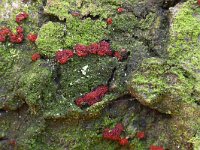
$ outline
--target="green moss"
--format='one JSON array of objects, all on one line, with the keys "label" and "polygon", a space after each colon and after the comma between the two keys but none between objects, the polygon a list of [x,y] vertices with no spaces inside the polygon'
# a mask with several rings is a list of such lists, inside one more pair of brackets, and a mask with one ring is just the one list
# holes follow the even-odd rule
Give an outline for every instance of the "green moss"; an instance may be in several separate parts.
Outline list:
[{"label": "green moss", "polygon": [[52,56],[55,55],[55,52],[63,48],[64,29],[64,25],[63,25],[59,23],[48,22],[47,24],[43,25],[38,34],[39,35],[36,43],[38,47],[40,53],[44,54],[48,56]]},{"label": "green moss", "polygon": [[[200,93],[198,91],[199,75],[196,71],[200,69],[199,62],[200,57],[198,40],[200,28],[199,29],[200,21],[193,15],[200,10],[200,8],[196,7],[196,1],[190,0],[183,5],[173,20],[172,25],[170,29],[170,42],[168,50],[169,54],[169,58],[162,60],[151,58],[153,59],[146,59],[137,71],[136,71],[131,79],[132,85],[131,84],[132,90],[131,89],[132,94],[139,98],[142,103],[148,105],[161,111],[166,110],[166,106],[170,111],[165,112],[171,113],[171,111],[176,104],[178,107],[183,103],[194,103],[200,100],[196,96]],[[161,106],[163,102],[168,99],[169,104]],[[180,101],[175,104],[173,103],[178,99]],[[171,107],[169,105],[171,101]],[[160,26],[159,24],[155,26]]]},{"label": "green moss", "polygon": [[154,13],[149,13],[146,17],[145,19],[140,20],[139,25],[141,29],[149,29],[152,25],[154,22],[156,18],[156,14]]},{"label": "green moss", "polygon": [[107,26],[105,22],[100,20],[94,21],[93,20],[89,18],[82,20],[76,18],[70,17],[69,17],[66,23],[66,35],[64,48],[72,48],[78,43],[86,45],[88,45],[94,42],[98,42],[105,38],[108,33],[108,32],[106,29]]},{"label": "green moss", "polygon": [[113,18],[113,23],[110,28],[110,29],[115,31],[116,32],[131,32],[129,33],[133,32],[135,26],[136,27],[138,25],[138,21],[136,17],[132,14],[131,13],[129,14],[124,14],[118,15]]},{"label": "green moss", "polygon": [[[88,93],[93,90],[100,85],[106,85],[112,73],[112,71],[115,66],[117,62],[116,59],[111,58],[107,57],[103,58],[104,57],[100,58],[96,56],[90,56],[90,58],[82,58],[74,57],[73,60],[64,65],[60,66],[60,72],[63,72],[60,75],[59,88],[57,92],[58,96],[57,95],[57,100],[53,100],[49,102],[47,107],[45,111],[46,116],[51,117],[51,116],[55,118],[60,117],[68,116],[78,117],[82,111],[81,109],[76,106],[74,101],[78,98],[87,93]],[[93,112],[95,116],[97,110],[100,110],[96,108],[95,107],[96,111],[88,111],[89,113]],[[101,105],[97,107],[103,108],[101,107],[105,104],[100,104]]]},{"label": "green moss", "polygon": [[8,0],[4,0],[1,2],[2,4],[0,7],[0,15],[4,17],[1,17],[0,20],[0,25],[6,26],[10,28],[13,32],[16,32],[16,28],[18,25],[15,20],[16,20],[16,15],[22,12],[25,12],[29,14],[29,18],[23,21],[22,26],[24,27],[25,31],[26,35],[27,34],[30,32],[37,32],[39,28],[38,27],[37,22],[38,24],[38,13],[39,7],[42,3],[42,1],[41,0],[37,0],[37,1],[31,3],[27,3],[26,5],[19,0],[12,0],[14,1]]},{"label": "green moss", "polygon": [[19,95],[16,95],[14,91],[18,88],[18,79],[20,78],[22,71],[25,67],[25,62],[26,64],[28,59],[27,56],[28,55],[27,53],[23,53],[17,50],[18,49],[8,48],[4,45],[2,45],[0,49],[0,61],[1,59],[0,66],[0,80],[1,78],[0,84],[1,88],[0,97],[1,101],[0,102],[0,108],[2,109],[11,110],[15,110],[20,107],[23,103],[24,102],[20,100]]},{"label": "green moss", "polygon": [[194,138],[193,136],[193,138],[189,141],[194,144],[194,150],[196,150],[200,149],[200,135],[199,130]]},{"label": "green moss", "polygon": [[[30,70],[25,71],[19,80],[19,89],[15,92],[23,96],[26,102],[32,109],[36,106],[38,106],[43,107],[44,103],[46,103],[52,99],[53,99],[53,95],[55,94],[55,85],[52,83],[51,78],[51,72],[49,68],[41,66],[44,65],[45,65],[45,63],[41,61],[37,61],[39,62],[34,63],[30,69]],[[45,82],[45,87],[44,84],[44,80]]]},{"label": "green moss", "polygon": [[99,16],[102,20],[102,18],[107,18],[112,15],[116,13],[116,9],[120,6],[121,2],[114,0],[98,0],[94,2],[90,0],[83,0],[85,1],[79,0],[78,1],[72,0],[67,2],[63,0],[58,0],[52,1],[48,0],[45,9],[45,13],[52,14],[57,16],[62,20],[65,18],[69,18],[69,16],[71,16],[70,12],[79,12],[80,14],[79,18],[80,17],[89,15],[89,14],[95,17],[95,16]]},{"label": "green moss", "polygon": [[[172,68],[171,64],[168,64],[164,61],[157,59],[153,58],[155,59],[148,59],[144,61],[139,70],[136,71],[132,77],[130,87],[132,94],[138,98],[140,102],[144,104],[154,108],[159,109],[159,111],[167,113],[172,113],[177,111],[176,107],[178,108],[182,100],[182,102],[191,103],[196,101],[195,97],[191,96],[194,91],[195,78],[188,72],[182,68],[181,67],[173,66]],[[168,105],[164,104],[166,99],[168,101]],[[178,103],[177,99],[181,100]]]}]

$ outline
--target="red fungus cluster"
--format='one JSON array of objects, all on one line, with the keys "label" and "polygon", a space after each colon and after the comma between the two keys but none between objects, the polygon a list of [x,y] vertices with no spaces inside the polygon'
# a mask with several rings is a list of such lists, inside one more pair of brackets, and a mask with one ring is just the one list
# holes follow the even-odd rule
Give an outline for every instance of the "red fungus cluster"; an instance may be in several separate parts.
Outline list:
[{"label": "red fungus cluster", "polygon": [[22,26],[18,26],[16,29],[16,33],[11,33],[9,34],[10,42],[13,43],[17,43],[15,44],[21,43],[24,39],[24,33],[23,35],[24,30]]},{"label": "red fungus cluster", "polygon": [[59,64],[64,64],[68,62],[70,58],[72,58],[74,55],[72,51],[70,50],[60,50],[62,51],[57,51],[56,54],[56,58],[57,62],[61,63]]},{"label": "red fungus cluster", "polygon": [[76,53],[79,57],[84,57],[88,56],[89,53],[87,49],[87,46],[79,44],[77,44],[74,48],[74,49]]},{"label": "red fungus cluster", "polygon": [[17,44],[22,42],[24,38],[24,37],[23,33],[19,33],[15,34],[16,33],[11,33],[9,37],[10,37],[10,42],[13,43]]},{"label": "red fungus cluster", "polygon": [[[118,52],[119,51],[114,52],[111,50],[110,43],[105,41],[102,41],[98,43],[93,43],[88,46],[81,44],[77,44],[74,48],[74,52],[77,56],[82,57],[87,57],[89,55],[94,54],[102,57],[105,56],[112,56],[116,57],[119,61],[123,61],[122,60],[127,58],[127,51],[124,49]],[[60,64],[64,64],[68,62],[68,60],[74,56],[72,51],[70,50],[64,50],[56,52],[56,61],[60,63]]]},{"label": "red fungus cluster", "polygon": [[141,131],[137,133],[137,138],[140,139],[144,139],[145,137],[145,133],[142,131]]},{"label": "red fungus cluster", "polygon": [[129,144],[129,142],[127,138],[124,138],[120,139],[119,143],[121,146],[125,146]]},{"label": "red fungus cluster", "polygon": [[35,42],[37,38],[37,34],[34,34],[30,33],[27,37],[27,39],[31,42]]},{"label": "red fungus cluster", "polygon": [[21,23],[23,20],[27,19],[29,15],[25,12],[22,12],[16,16],[16,21],[17,23]]},{"label": "red fungus cluster", "polygon": [[[10,42],[14,44],[18,44],[22,42],[24,39],[24,30],[22,26],[18,26],[16,29],[16,33],[11,32],[11,30],[9,28],[5,27],[1,28],[0,31],[0,42],[5,42],[7,37],[9,37]],[[16,21],[17,23],[21,23],[24,20],[28,18],[28,14],[24,12],[22,12],[16,16]],[[36,41],[37,37],[37,35],[35,34],[29,34],[27,38],[29,41],[34,42]]]},{"label": "red fungus cluster", "polygon": [[113,22],[112,18],[108,18],[106,21],[108,25],[111,25]]},{"label": "red fungus cluster", "polygon": [[91,106],[92,105],[100,101],[101,101],[102,98],[109,90],[107,85],[101,85],[103,86],[99,86],[94,90],[89,93],[85,94],[83,97],[79,98],[76,100],[75,101],[76,105],[81,108],[85,105]]},{"label": "red fungus cluster", "polygon": [[150,146],[150,150],[164,150],[164,148],[160,146],[156,146],[152,145]]},{"label": "red fungus cluster", "polygon": [[121,134],[124,130],[124,126],[120,123],[118,123],[118,125],[117,123],[113,129],[109,129],[109,128],[104,129],[103,134],[103,138],[107,140],[115,141],[119,142],[120,145],[124,146],[128,144],[129,143],[127,138],[121,138]]},{"label": "red fungus cluster", "polygon": [[124,8],[120,7],[117,9],[118,13],[122,13],[124,10]]},{"label": "red fungus cluster", "polygon": [[74,49],[76,53],[79,57],[85,57],[89,55],[90,54],[96,54],[100,56],[112,56],[113,53],[111,49],[110,50],[110,45],[109,43],[105,41],[101,41],[100,43],[92,43],[91,45],[87,46],[79,44],[74,47]]},{"label": "red fungus cluster", "polygon": [[0,42],[5,42],[6,41],[6,37],[9,36],[9,35],[11,32],[9,28],[4,27],[0,29]]},{"label": "red fungus cluster", "polygon": [[31,61],[36,61],[41,58],[41,55],[38,53],[34,53],[31,58],[33,60]]}]

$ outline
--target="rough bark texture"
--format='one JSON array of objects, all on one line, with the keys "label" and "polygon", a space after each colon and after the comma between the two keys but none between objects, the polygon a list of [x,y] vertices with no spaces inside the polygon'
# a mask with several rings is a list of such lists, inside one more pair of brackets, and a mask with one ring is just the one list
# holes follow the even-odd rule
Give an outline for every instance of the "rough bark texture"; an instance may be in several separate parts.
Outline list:
[{"label": "rough bark texture", "polygon": [[[73,0],[0,0],[0,28],[7,26],[14,32],[18,25],[15,21],[16,15],[23,11],[28,13],[30,17],[21,24],[24,28],[25,38],[30,33],[38,33],[37,43],[31,43],[26,39],[20,44],[13,44],[8,41],[0,44],[0,149],[5,150],[11,149],[28,150],[69,150],[73,149],[82,150],[100,150],[104,149],[113,150],[117,149],[138,150],[146,150],[152,145],[162,146],[166,150],[196,150],[200,149],[200,76],[199,72],[200,68],[199,34],[200,30],[200,8],[195,0],[182,1],[177,0]],[[117,58],[108,56],[104,57],[93,55],[83,58],[76,56],[63,66],[56,61],[55,54],[60,49],[72,49],[77,44],[89,45],[103,40],[109,42],[113,51],[119,51],[126,48],[128,59],[118,62]],[[101,85],[109,85],[109,92],[103,97],[101,101],[89,107],[79,108],[74,101]],[[123,123],[125,130],[122,136],[128,138],[129,144],[121,147],[117,142],[108,141],[102,138],[102,134],[105,128],[112,128],[118,123]],[[41,59],[33,63],[30,56],[37,52],[41,54]],[[139,140],[135,135],[140,131],[145,131],[145,139]],[[112,18],[112,24],[107,24],[107,18]],[[123,12],[118,12],[118,8],[123,8]]]}]

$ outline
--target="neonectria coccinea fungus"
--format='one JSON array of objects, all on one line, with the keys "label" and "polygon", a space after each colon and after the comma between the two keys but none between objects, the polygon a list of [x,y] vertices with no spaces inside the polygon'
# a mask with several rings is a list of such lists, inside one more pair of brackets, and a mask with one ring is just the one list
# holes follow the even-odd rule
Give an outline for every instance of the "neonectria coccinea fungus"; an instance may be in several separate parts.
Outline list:
[{"label": "neonectria coccinea fungus", "polygon": [[18,34],[11,33],[9,37],[10,37],[10,42],[13,43],[18,44],[22,42],[24,38],[24,37],[23,33],[16,33]]},{"label": "neonectria coccinea fungus", "polygon": [[[9,28],[5,27],[1,28],[0,31],[0,42],[6,42],[6,38],[9,37],[9,41],[14,44],[18,44],[23,42],[24,38],[24,30],[22,26],[18,26],[16,29],[16,33],[11,32],[11,30]],[[35,34],[29,34],[27,37],[27,39],[31,42],[35,42],[37,38],[37,35]]]},{"label": "neonectria coccinea fungus", "polygon": [[109,89],[107,85],[100,85],[102,86],[98,86],[97,88],[81,97],[75,100],[75,104],[79,107],[82,108],[85,106],[91,106],[98,102],[100,102],[105,95],[105,94],[109,92]]},{"label": "neonectria coccinea fungus", "polygon": [[11,34],[11,30],[9,29],[10,28],[4,27],[0,29],[0,42],[5,42],[6,41],[6,37],[9,36],[10,32]]},{"label": "neonectria coccinea fungus", "polygon": [[34,62],[41,58],[41,55],[38,53],[34,53],[31,58],[33,62],[34,60]]},{"label": "neonectria coccinea fungus", "polygon": [[27,39],[31,42],[35,42],[37,39],[37,34],[34,34],[30,33],[27,37]]},{"label": "neonectria coccinea fungus", "polygon": [[129,144],[129,142],[127,138],[123,138],[119,140],[119,144],[122,146],[125,146]]},{"label": "neonectria coccinea fungus", "polygon": [[106,21],[108,25],[111,25],[113,22],[112,18],[108,18]]},{"label": "neonectria coccinea fungus", "polygon": [[17,31],[16,35],[15,33],[11,33],[9,34],[10,42],[13,43],[21,43],[24,39],[24,33],[23,35],[24,30],[22,26],[18,26],[16,29],[16,33]]},{"label": "neonectria coccinea fungus", "polygon": [[124,12],[124,8],[120,7],[117,9],[118,13],[120,13]]},{"label": "neonectria coccinea fungus", "polygon": [[29,15],[25,12],[22,12],[16,16],[16,21],[17,23],[21,23],[23,20],[27,19]]},{"label": "neonectria coccinea fungus", "polygon": [[200,6],[200,0],[197,0],[198,5]]},{"label": "neonectria coccinea fungus", "polygon": [[71,58],[75,55],[74,54],[71,50],[60,50],[62,51],[57,51],[56,54],[56,58],[57,62],[61,63],[59,64],[64,64],[68,62],[70,58]]},{"label": "neonectria coccinea fungus", "polygon": [[[126,50],[124,49],[123,49],[120,51],[112,51],[110,47],[110,43],[105,41],[102,41],[98,43],[93,43],[88,46],[80,44],[77,44],[74,48],[74,52],[77,56],[82,57],[87,57],[87,56],[92,54],[97,55],[101,57],[106,56],[112,56],[116,57],[119,61],[121,61],[125,59],[127,59],[128,54]],[[56,52],[56,61],[61,64],[64,64],[68,62],[68,60],[74,56],[72,51],[70,50],[63,50]]]},{"label": "neonectria coccinea fungus", "polygon": [[129,143],[128,139],[123,137],[124,138],[121,138],[121,134],[124,130],[124,126],[120,123],[118,123],[118,125],[117,123],[113,129],[109,129],[109,128],[104,129],[103,134],[103,139],[114,141],[116,141],[122,146],[128,145]]},{"label": "neonectria coccinea fungus", "polygon": [[145,137],[145,133],[142,131],[141,131],[137,133],[137,138],[140,139],[144,139]]},{"label": "neonectria coccinea fungus", "polygon": [[24,34],[23,33],[24,31],[22,26],[18,26],[16,29],[16,33],[12,33],[10,29],[6,27],[5,27],[1,29],[0,30],[0,42],[5,42],[7,37],[9,37],[11,43],[20,43],[22,42],[24,38]]},{"label": "neonectria coccinea fungus", "polygon": [[110,45],[109,43],[105,41],[101,41],[100,43],[92,43],[91,45],[87,46],[81,44],[77,44],[74,48],[74,49],[76,53],[79,57],[85,57],[89,55],[90,54],[96,54],[100,56],[112,56],[113,53],[111,49],[110,50]]},{"label": "neonectria coccinea fungus", "polygon": [[164,148],[160,146],[157,146],[151,145],[149,149],[150,150],[164,150]]}]

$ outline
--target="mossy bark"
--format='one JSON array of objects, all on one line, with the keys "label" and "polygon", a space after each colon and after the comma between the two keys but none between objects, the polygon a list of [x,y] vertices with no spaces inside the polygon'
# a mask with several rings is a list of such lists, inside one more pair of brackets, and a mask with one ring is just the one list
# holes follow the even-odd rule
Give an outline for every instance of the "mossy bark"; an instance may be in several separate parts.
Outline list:
[{"label": "mossy bark", "polygon": [[[25,37],[30,33],[38,33],[37,43],[31,43],[25,38],[22,44],[12,44],[8,40],[0,45],[0,145],[1,150],[12,148],[22,150],[59,149],[111,149],[136,149],[140,150],[148,149],[150,145],[159,145],[169,149],[192,149],[193,145],[198,149],[199,129],[199,113],[199,63],[198,51],[199,29],[199,8],[194,0],[178,5],[178,13],[171,18],[171,25],[169,7],[174,5],[179,1],[153,0],[125,0],[121,1],[111,0],[98,0],[94,2],[90,0],[55,0],[39,1],[29,0],[25,1],[17,0],[2,0],[0,8],[0,28],[4,26],[9,27],[14,33],[18,25],[15,21],[15,16],[22,11],[29,13],[29,18],[22,23]],[[63,66],[56,61],[55,56],[56,50],[71,49],[77,44],[89,45],[103,40],[109,41],[112,51],[127,50],[129,57],[123,62],[112,56],[101,57],[93,55],[83,58],[75,56]],[[100,85],[109,85],[109,91],[101,101],[90,107],[82,109],[77,106],[74,101],[85,94],[93,90]],[[125,127],[123,137],[129,137],[129,146],[122,147],[116,142],[107,141],[101,138],[104,128],[113,128],[117,122],[122,122]],[[146,136],[145,140],[138,140],[134,135],[140,131],[145,131]],[[31,55],[37,52],[41,53],[41,59],[36,62],[31,61]],[[112,25],[106,23],[106,18],[112,18]],[[121,13],[116,10],[120,7],[124,9]]]}]

